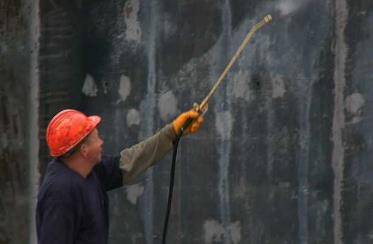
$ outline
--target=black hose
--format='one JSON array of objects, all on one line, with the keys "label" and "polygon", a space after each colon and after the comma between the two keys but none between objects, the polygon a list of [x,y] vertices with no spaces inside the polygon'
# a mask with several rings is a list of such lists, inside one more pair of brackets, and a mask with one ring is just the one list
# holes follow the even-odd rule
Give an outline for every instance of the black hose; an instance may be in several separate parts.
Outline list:
[{"label": "black hose", "polygon": [[166,244],[167,232],[168,228],[169,216],[171,208],[172,198],[173,194],[174,182],[175,170],[177,151],[178,145],[181,137],[179,136],[178,135],[173,144],[173,153],[171,170],[170,175],[169,191],[168,198],[167,208],[166,213],[163,230],[162,240],[162,244]]},{"label": "black hose", "polygon": [[174,184],[175,173],[176,161],[177,151],[179,143],[180,140],[185,130],[193,121],[193,119],[188,119],[184,124],[180,131],[180,133],[178,134],[173,142],[173,153],[171,170],[170,175],[169,191],[168,198],[167,208],[164,223],[162,238],[162,244],[166,244],[167,235],[169,218],[171,208],[173,192]]}]

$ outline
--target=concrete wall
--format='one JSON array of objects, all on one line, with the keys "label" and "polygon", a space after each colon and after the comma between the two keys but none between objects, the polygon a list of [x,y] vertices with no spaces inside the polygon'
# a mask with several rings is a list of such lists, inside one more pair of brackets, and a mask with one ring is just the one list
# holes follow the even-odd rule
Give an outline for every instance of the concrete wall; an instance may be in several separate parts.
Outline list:
[{"label": "concrete wall", "polygon": [[[35,178],[35,170],[38,163],[37,152],[33,154],[38,147],[37,128],[35,118],[38,112],[34,110],[36,102],[35,97],[37,86],[34,85],[34,78],[37,71],[35,59],[37,43],[34,26],[37,20],[35,6],[31,2],[22,0],[1,0],[0,5],[0,244],[11,244],[28,243],[33,238],[32,229],[33,217],[31,211],[35,201],[36,189],[30,180]],[[33,144],[33,152],[29,146],[32,140]],[[32,153],[34,160],[30,160]]]},{"label": "concrete wall", "polygon": [[[105,153],[114,154],[152,134],[180,113],[205,96],[251,27],[269,13],[273,14],[274,22],[258,31],[253,41],[244,52],[211,102],[204,127],[198,134],[182,139],[179,151],[174,198],[169,234],[169,243],[372,243],[373,169],[371,165],[373,136],[370,128],[372,113],[373,84],[372,80],[373,2],[369,0],[350,1],[344,0],[213,1],[63,0],[41,0],[37,7],[39,14],[30,19],[40,18],[40,37],[37,42],[37,67],[33,66],[35,58],[20,48],[34,38],[26,35],[31,27],[18,12],[31,5],[19,1],[15,8],[9,8],[16,0],[0,6],[2,19],[10,19],[17,31],[2,31],[0,69],[5,70],[1,78],[1,168],[1,190],[0,203],[6,214],[5,221],[0,222],[0,243],[25,243],[15,238],[27,238],[27,221],[22,225],[14,221],[15,209],[32,214],[25,205],[14,204],[32,193],[22,175],[31,175],[31,183],[36,177],[26,159],[32,157],[34,150],[39,150],[40,172],[44,171],[48,156],[43,136],[48,120],[62,108],[71,107],[80,109],[88,113],[101,115],[104,119],[99,129],[105,140]],[[111,212],[110,243],[160,243],[166,203],[171,159],[169,155],[136,184],[110,192]],[[27,130],[12,130],[8,128],[30,128],[37,118],[40,146],[29,138],[30,149],[27,154],[19,144]],[[29,81],[38,81],[38,106],[13,98],[29,92],[32,99],[35,90],[29,90]],[[22,117],[30,108],[38,108],[38,117]],[[9,57],[16,57],[19,61],[12,63]]]}]

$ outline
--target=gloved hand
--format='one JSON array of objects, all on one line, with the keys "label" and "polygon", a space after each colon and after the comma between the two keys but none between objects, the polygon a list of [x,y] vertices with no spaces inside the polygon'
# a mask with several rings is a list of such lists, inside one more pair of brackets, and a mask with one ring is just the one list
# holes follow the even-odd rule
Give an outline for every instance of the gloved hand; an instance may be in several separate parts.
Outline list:
[{"label": "gloved hand", "polygon": [[194,119],[194,121],[188,127],[184,132],[184,135],[197,132],[202,125],[204,121],[204,119],[202,115],[201,115],[197,112],[193,110],[192,110],[185,112],[180,115],[174,120],[172,124],[175,134],[177,135],[179,134],[182,127],[186,122],[189,119]]}]

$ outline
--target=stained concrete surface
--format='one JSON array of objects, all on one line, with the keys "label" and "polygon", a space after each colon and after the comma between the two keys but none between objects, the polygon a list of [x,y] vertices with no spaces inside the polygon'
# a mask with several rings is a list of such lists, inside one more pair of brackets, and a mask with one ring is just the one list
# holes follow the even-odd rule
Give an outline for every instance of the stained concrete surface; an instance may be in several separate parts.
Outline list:
[{"label": "stained concrete surface", "polygon": [[[33,192],[27,182],[32,168],[28,146],[39,151],[40,173],[43,174],[48,158],[46,145],[43,137],[48,120],[62,108],[74,107],[91,114],[100,114],[104,119],[99,129],[105,140],[104,150],[111,155],[148,136],[203,98],[251,27],[268,13],[272,13],[275,21],[258,32],[211,102],[204,127],[198,134],[183,139],[180,146],[168,243],[372,243],[373,231],[371,222],[373,197],[371,157],[373,135],[371,131],[372,67],[373,2],[369,0],[350,1],[344,0],[213,1],[63,0],[41,0],[37,7],[40,20],[40,38],[35,49],[28,33],[33,27],[27,9],[33,6],[30,2],[4,0],[0,5],[1,29],[1,138],[1,202],[0,243],[25,243],[30,236],[30,221],[19,216],[31,216],[29,205]],[[170,163],[169,155],[136,184],[110,192],[111,207],[110,243],[159,243],[165,211]],[[28,137],[30,128],[30,107],[38,110],[38,129],[40,145]],[[27,84],[36,77],[39,97],[36,105],[18,98],[32,93]],[[32,76],[33,72],[32,50],[37,50],[38,76]]]},{"label": "stained concrete surface", "polygon": [[30,15],[31,4],[20,0],[2,0],[0,3],[0,196],[0,244],[17,243],[28,243],[29,238],[30,214],[29,216],[30,209],[31,197],[29,185],[30,167],[28,160],[28,147],[29,141],[28,139],[29,117],[30,119],[28,98],[30,89],[30,60],[32,49],[30,39],[30,27],[31,13]]}]

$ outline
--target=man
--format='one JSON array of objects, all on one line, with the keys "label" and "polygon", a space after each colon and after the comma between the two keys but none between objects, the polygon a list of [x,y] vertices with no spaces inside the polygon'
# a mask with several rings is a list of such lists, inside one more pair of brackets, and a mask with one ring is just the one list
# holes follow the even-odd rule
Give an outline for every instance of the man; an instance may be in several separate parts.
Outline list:
[{"label": "man", "polygon": [[194,121],[185,132],[185,134],[197,132],[203,122],[203,117],[194,111],[185,112],[175,119],[171,124],[167,125],[154,135],[140,143],[122,151],[118,157],[108,157],[102,156],[102,146],[103,142],[96,127],[102,119],[98,116],[88,116],[76,110],[66,109],[55,115],[48,125],[46,137],[51,156],[56,158],[49,164],[44,179],[39,190],[36,214],[38,244],[106,244],[108,239],[108,202],[107,191],[135,181],[136,177],[162,158],[173,146],[172,142],[185,122],[189,119],[194,119]]}]

